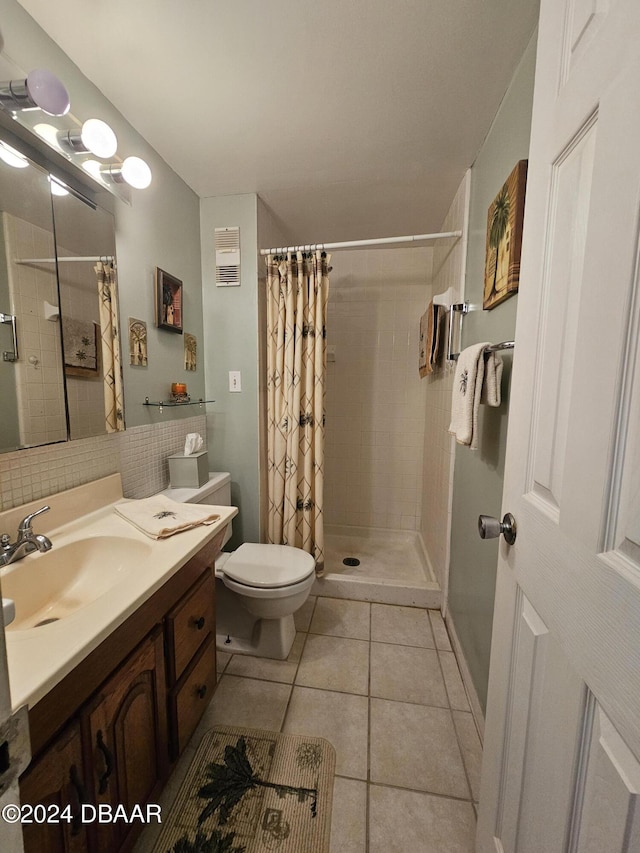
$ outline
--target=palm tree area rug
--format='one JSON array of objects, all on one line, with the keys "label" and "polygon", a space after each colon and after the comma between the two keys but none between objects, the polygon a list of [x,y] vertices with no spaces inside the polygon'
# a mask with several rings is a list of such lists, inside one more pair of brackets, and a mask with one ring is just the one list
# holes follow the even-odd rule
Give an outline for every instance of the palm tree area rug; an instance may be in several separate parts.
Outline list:
[{"label": "palm tree area rug", "polygon": [[333,783],[335,768],[335,749],[326,739],[235,727],[220,726],[212,729],[204,735],[170,810],[154,849],[154,853],[295,853],[329,853]]}]

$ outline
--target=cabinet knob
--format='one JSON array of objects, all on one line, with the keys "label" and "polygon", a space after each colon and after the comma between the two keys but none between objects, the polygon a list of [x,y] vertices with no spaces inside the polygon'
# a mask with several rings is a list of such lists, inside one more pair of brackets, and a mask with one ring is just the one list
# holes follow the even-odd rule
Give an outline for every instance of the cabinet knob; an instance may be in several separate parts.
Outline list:
[{"label": "cabinet knob", "polygon": [[205,625],[205,621],[206,621],[204,616],[200,616],[202,617],[196,618],[194,616],[193,622],[198,631],[203,629]]},{"label": "cabinet knob", "polygon": [[202,699],[204,698],[207,692],[207,685],[202,685],[198,687],[196,691],[199,698]]}]

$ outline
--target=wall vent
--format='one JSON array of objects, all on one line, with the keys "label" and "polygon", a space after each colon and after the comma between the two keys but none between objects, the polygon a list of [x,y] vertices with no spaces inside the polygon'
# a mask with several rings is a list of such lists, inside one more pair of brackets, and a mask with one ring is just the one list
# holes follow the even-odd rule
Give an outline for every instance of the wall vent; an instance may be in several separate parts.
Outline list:
[{"label": "wall vent", "polygon": [[216,282],[216,286],[240,286],[240,260],[239,227],[226,227],[224,228],[215,228]]}]

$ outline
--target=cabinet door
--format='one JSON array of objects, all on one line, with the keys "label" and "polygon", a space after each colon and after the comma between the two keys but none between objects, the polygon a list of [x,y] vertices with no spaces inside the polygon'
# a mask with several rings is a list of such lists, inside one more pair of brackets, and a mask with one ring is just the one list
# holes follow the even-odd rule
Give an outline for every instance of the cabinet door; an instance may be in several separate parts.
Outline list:
[{"label": "cabinet door", "polygon": [[[70,806],[73,817],[71,821],[64,819],[58,823],[44,822],[25,823],[23,827],[24,853],[79,853],[87,850],[87,836],[86,827],[81,820],[81,804],[88,801],[84,783],[85,777],[82,758],[82,744],[79,722],[68,726],[28,769],[20,780],[20,797],[22,805],[44,806],[51,818]],[[40,820],[40,815],[36,814],[35,819]]]},{"label": "cabinet door", "polygon": [[[162,632],[159,627],[132,654],[98,692],[83,714],[83,728],[89,741],[93,798],[96,805],[107,804],[113,809],[121,804],[129,815],[135,805],[143,806],[158,793],[167,771],[167,730]],[[118,822],[94,824],[92,828],[96,850],[111,853],[118,850],[144,827],[141,823]]]}]

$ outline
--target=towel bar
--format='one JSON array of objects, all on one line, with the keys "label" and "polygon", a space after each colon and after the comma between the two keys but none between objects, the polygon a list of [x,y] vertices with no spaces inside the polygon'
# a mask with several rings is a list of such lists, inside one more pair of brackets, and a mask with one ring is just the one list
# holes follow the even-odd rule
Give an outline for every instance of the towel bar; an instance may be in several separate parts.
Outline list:
[{"label": "towel bar", "polygon": [[516,346],[514,341],[505,341],[503,342],[485,347],[484,352],[486,354],[503,350],[507,350],[512,349]]},{"label": "towel bar", "polygon": [[454,361],[458,359],[460,353],[453,353],[453,322],[454,312],[460,312],[460,318],[458,334],[459,340],[461,341],[462,324],[464,315],[469,312],[469,305],[468,301],[463,303],[459,303],[451,304],[449,308],[448,337],[446,361]]},{"label": "towel bar", "polygon": [[[447,361],[456,361],[459,357],[460,353],[453,353],[453,322],[454,312],[458,312],[460,315],[458,334],[459,341],[461,342],[461,338],[463,318],[465,314],[472,310],[468,302],[451,304],[448,309],[449,317],[448,328]],[[489,345],[483,350],[486,356],[490,353],[505,350],[514,349],[515,345],[515,341],[505,341],[500,343]]]}]

